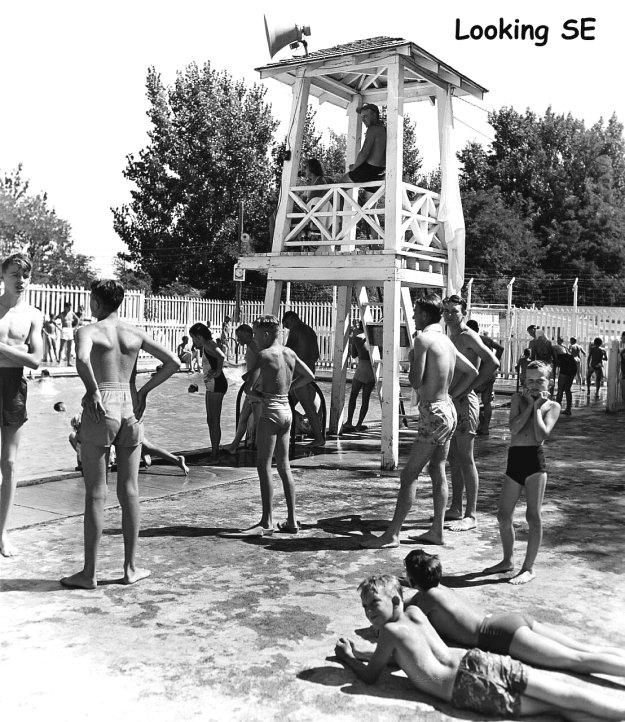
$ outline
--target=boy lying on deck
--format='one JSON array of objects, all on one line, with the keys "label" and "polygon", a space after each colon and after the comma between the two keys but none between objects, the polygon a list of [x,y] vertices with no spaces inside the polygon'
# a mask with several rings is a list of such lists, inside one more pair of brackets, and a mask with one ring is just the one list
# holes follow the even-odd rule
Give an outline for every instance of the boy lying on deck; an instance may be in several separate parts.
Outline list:
[{"label": "boy lying on deck", "polygon": [[552,712],[574,722],[625,719],[625,695],[615,692],[609,696],[606,690],[551,671],[537,670],[511,658],[474,649],[469,650],[447,647],[422,612],[414,606],[405,613],[400,581],[392,575],[367,578],[358,588],[366,616],[379,633],[377,647],[368,664],[355,658],[353,642],[341,637],[335,648],[335,655],[367,683],[374,683],[393,657],[417,689],[449,703],[456,707],[494,716],[526,716]]},{"label": "boy lying on deck", "polygon": [[410,584],[419,591],[406,605],[407,613],[416,606],[424,613],[439,635],[449,643],[478,648],[490,652],[507,655],[526,663],[583,674],[600,673],[625,677],[625,651],[615,648],[581,643],[524,614],[512,613],[485,614],[469,605],[453,590],[441,585],[442,567],[438,556],[418,549],[410,552],[405,559],[406,573]]}]

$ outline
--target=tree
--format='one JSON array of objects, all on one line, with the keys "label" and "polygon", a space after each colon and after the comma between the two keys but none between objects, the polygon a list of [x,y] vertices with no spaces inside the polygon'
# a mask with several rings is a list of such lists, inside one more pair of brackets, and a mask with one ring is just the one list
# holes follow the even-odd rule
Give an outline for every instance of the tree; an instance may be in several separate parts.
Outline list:
[{"label": "tree", "polygon": [[249,88],[242,80],[236,81],[226,72],[213,70],[208,62],[201,67],[191,64],[178,73],[173,87],[166,87],[155,69],[149,68],[146,84],[150,118],[149,143],[138,155],[128,155],[124,176],[134,184],[131,203],[113,210],[115,230],[128,247],[128,260],[153,279],[155,291],[175,282],[206,290],[212,295],[233,295],[232,267],[238,254],[238,208],[240,200],[245,202],[246,230],[260,247],[268,243],[268,215],[271,197],[271,171],[268,155],[276,125],[262,87],[255,84]]},{"label": "tree", "polygon": [[151,277],[140,269],[136,269],[130,266],[120,253],[114,261],[114,273],[115,277],[122,285],[127,290],[134,290],[141,291],[148,296],[152,291],[152,281]]},{"label": "tree", "polygon": [[85,255],[74,253],[70,226],[68,222],[58,217],[55,210],[49,207],[47,193],[29,194],[29,181],[22,178],[22,164],[8,174],[0,172],[0,247],[3,257],[17,251],[23,251],[29,255],[33,263],[32,280],[38,283],[64,285],[87,285],[94,279],[96,274],[91,266],[93,259]]}]

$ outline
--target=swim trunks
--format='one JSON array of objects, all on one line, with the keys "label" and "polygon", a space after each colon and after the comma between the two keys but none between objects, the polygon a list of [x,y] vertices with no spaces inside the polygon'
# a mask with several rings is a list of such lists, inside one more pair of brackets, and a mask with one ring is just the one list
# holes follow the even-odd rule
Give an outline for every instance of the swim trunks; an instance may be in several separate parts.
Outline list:
[{"label": "swim trunks", "polygon": [[375,376],[371,362],[364,359],[360,359],[357,366],[353,379],[365,385],[375,383]]},{"label": "swim trunks", "polygon": [[503,655],[508,655],[510,650],[510,646],[515,633],[520,628],[526,626],[531,628],[534,620],[528,616],[516,613],[504,613],[500,614],[489,614],[481,622],[478,632],[478,645],[481,650],[495,653]]},{"label": "swim trunks", "polygon": [[527,686],[527,673],[522,663],[507,656],[496,655],[473,648],[461,660],[453,686],[451,702],[454,707],[471,710],[484,714],[500,717],[519,716],[521,709],[521,697]]},{"label": "swim trunks", "polygon": [[291,409],[287,395],[271,394],[263,392],[260,402],[260,414],[259,418],[264,418],[275,424],[279,430],[285,430],[290,427],[292,420],[292,414]]},{"label": "swim trunks", "polygon": [[453,401],[457,415],[457,422],[456,435],[476,435],[479,421],[479,401],[475,392],[471,391],[467,395]]},{"label": "swim trunks", "polygon": [[61,332],[61,339],[67,341],[73,341],[74,339],[74,329],[71,327],[62,327]]},{"label": "swim trunks", "polygon": [[80,429],[78,433],[78,440],[84,444],[90,444],[101,447],[109,447],[113,445],[124,447],[135,447],[141,444],[143,440],[143,424],[135,417],[129,384],[113,383],[100,383],[98,387],[102,397],[102,403],[106,411],[106,415],[97,422],[93,421],[87,412],[82,414]]},{"label": "swim trunks", "polygon": [[11,368],[0,368],[0,421],[2,426],[18,426],[23,424],[27,419],[26,407],[27,393],[27,382],[23,375],[23,367]]},{"label": "swim trunks", "polygon": [[382,180],[384,176],[386,167],[374,166],[367,163],[363,163],[355,169],[349,172],[348,175],[352,182],[357,183]]},{"label": "swim trunks", "polygon": [[523,487],[528,476],[541,472],[545,472],[547,469],[543,446],[515,446],[508,449],[508,460],[505,474]]},{"label": "swim trunks", "polygon": [[424,442],[430,444],[443,446],[450,440],[454,433],[457,421],[456,416],[456,411],[452,400],[448,397],[449,399],[431,402],[427,401],[420,401],[418,405],[419,417],[417,442]]}]

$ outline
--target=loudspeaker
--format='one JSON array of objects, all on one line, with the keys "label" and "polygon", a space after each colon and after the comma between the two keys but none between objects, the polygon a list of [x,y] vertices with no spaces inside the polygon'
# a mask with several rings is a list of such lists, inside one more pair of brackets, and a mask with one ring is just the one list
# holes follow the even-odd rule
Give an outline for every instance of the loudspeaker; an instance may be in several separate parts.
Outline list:
[{"label": "loudspeaker", "polygon": [[265,15],[264,15],[264,20],[267,42],[270,55],[272,57],[283,48],[289,45],[296,44],[301,42],[306,49],[307,44],[303,37],[311,34],[309,26],[299,26],[294,24],[278,26],[270,26]]}]

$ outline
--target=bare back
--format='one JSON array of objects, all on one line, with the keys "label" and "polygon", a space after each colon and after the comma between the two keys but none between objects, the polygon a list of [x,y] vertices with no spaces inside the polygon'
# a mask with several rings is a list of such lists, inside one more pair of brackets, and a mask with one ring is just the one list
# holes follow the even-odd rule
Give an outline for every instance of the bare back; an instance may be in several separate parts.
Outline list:
[{"label": "bare back", "polygon": [[454,591],[440,585],[426,591],[422,591],[413,597],[407,611],[416,606],[424,613],[438,634],[442,636],[448,643],[472,646],[477,645],[479,627],[485,616],[460,599]]},{"label": "bare back", "polygon": [[371,146],[366,161],[369,164],[378,167],[385,167],[386,163],[386,149],[387,137],[386,128],[379,123],[368,127],[366,134],[366,142],[370,142]]},{"label": "bare back", "polygon": [[447,701],[451,700],[454,683],[459,663],[467,650],[448,648],[438,635],[425,616],[417,608],[411,608],[409,613],[403,614],[399,621],[387,624],[381,631],[380,640],[385,633],[391,634],[395,660],[417,689]]},{"label": "bare back", "polygon": [[77,346],[77,356],[81,358],[89,348],[89,357],[95,378],[98,383],[129,383],[135,366],[139,351],[142,347],[145,339],[142,331],[124,322],[113,320],[105,319],[96,323],[81,327],[76,334]]},{"label": "bare back", "polygon": [[418,392],[421,401],[439,401],[447,398],[454,374],[456,362],[456,350],[450,340],[441,332],[424,330],[415,340],[410,373],[410,381],[412,385]]},{"label": "bare back", "polygon": [[263,393],[281,395],[287,395],[290,389],[297,360],[296,354],[291,349],[276,343],[259,352],[257,362],[260,369],[260,377],[262,385]]}]

